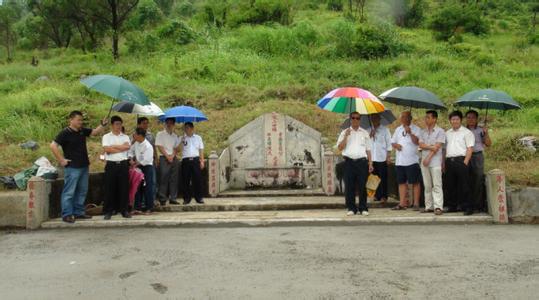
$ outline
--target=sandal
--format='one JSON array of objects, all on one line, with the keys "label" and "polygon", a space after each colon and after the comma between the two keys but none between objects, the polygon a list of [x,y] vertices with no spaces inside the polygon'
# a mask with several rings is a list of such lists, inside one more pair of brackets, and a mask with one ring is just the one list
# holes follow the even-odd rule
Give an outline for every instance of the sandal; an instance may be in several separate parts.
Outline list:
[{"label": "sandal", "polygon": [[422,208],[421,213],[432,213],[435,211],[431,209],[423,209]]},{"label": "sandal", "polygon": [[437,215],[442,215],[443,213],[442,209],[438,208],[436,208],[434,214]]},{"label": "sandal", "polygon": [[398,205],[390,209],[393,210],[406,210],[407,208],[406,206],[402,206]]}]

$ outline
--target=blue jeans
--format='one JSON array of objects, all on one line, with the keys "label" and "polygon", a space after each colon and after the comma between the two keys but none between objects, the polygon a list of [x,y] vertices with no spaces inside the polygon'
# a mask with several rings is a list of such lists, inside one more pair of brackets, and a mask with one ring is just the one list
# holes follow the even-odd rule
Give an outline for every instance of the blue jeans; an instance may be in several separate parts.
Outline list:
[{"label": "blue jeans", "polygon": [[62,217],[73,215],[78,216],[85,214],[85,207],[84,205],[88,189],[89,171],[88,167],[80,168],[66,167],[64,173],[64,185],[61,197]]},{"label": "blue jeans", "polygon": [[[155,194],[155,167],[152,165],[145,166],[140,167],[144,175],[145,186],[140,186],[136,194],[134,206],[136,210],[152,211],[153,207]],[[142,207],[143,201],[144,197],[144,208]]]}]

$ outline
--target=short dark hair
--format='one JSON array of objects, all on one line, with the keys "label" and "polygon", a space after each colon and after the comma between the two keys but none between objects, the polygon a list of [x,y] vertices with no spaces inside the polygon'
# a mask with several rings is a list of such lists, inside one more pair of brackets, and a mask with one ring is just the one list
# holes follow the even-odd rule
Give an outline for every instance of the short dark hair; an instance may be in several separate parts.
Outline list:
[{"label": "short dark hair", "polygon": [[119,121],[119,122],[123,123],[123,122],[122,118],[116,115],[114,116],[112,116],[110,122],[111,125],[114,124],[114,123]]},{"label": "short dark hair", "polygon": [[477,111],[473,110],[468,110],[470,111],[467,111],[465,115],[468,116],[468,114],[474,114],[476,117],[477,119],[479,116],[479,115]]},{"label": "short dark hair", "polygon": [[463,116],[462,112],[457,110],[452,112],[449,115],[449,120],[453,117],[457,116],[458,117],[462,120]]},{"label": "short dark hair", "polygon": [[137,119],[137,125],[139,125],[143,122],[145,121],[149,121],[148,118],[144,117],[140,117],[138,118]]},{"label": "short dark hair", "polygon": [[145,130],[141,128],[136,128],[135,130],[135,134],[141,136],[145,137],[146,135],[146,130]]},{"label": "short dark hair", "polygon": [[165,123],[169,121],[170,120],[174,122],[175,124],[176,120],[175,118],[166,118],[165,121]]},{"label": "short dark hair", "polygon": [[186,127],[194,128],[194,124],[191,122],[185,122],[184,125]]},{"label": "short dark hair", "polygon": [[69,119],[73,119],[74,117],[79,116],[83,117],[83,113],[81,111],[75,110],[71,112],[70,111],[69,118]]},{"label": "short dark hair", "polygon": [[433,118],[437,119],[438,118],[438,114],[437,111],[433,110],[430,110],[426,112],[427,116],[429,113]]},{"label": "short dark hair", "polygon": [[349,115],[349,118],[353,117],[351,116],[356,114],[359,115],[361,118],[361,114],[359,112],[355,111],[353,113],[352,111]]}]

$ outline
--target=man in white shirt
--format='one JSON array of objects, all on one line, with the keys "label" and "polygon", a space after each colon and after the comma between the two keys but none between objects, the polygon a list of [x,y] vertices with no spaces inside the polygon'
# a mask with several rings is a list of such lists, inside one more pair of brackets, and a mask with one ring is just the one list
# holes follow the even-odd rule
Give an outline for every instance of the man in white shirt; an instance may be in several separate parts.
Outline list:
[{"label": "man in white shirt", "polygon": [[375,199],[382,202],[382,205],[386,203],[388,195],[387,189],[388,181],[387,183],[388,166],[391,161],[391,152],[392,148],[391,143],[391,135],[388,128],[380,124],[381,119],[379,114],[370,115],[372,126],[374,126],[368,129],[372,142],[372,158],[374,171],[372,173],[380,177],[381,181],[375,193]]},{"label": "man in white shirt", "polygon": [[392,209],[399,210],[406,209],[409,203],[407,199],[408,189],[408,184],[413,184],[413,204],[414,210],[419,210],[420,192],[420,179],[421,177],[419,164],[418,147],[420,128],[413,124],[411,112],[405,111],[401,113],[400,120],[402,125],[395,129],[392,139],[392,145],[396,152],[396,170],[397,180],[399,187],[399,204]]},{"label": "man in white shirt", "polygon": [[437,111],[431,110],[426,112],[425,121],[427,127],[421,131],[419,138],[419,145],[422,151],[422,155],[421,170],[423,179],[424,187],[425,208],[422,212],[429,213],[433,212],[437,215],[443,214],[443,197],[442,174],[442,158],[443,160],[442,149],[446,138],[444,130],[436,125],[438,116]]},{"label": "man in white shirt", "polygon": [[[337,144],[338,149],[340,150],[345,161],[344,179],[345,183],[345,200],[348,211],[346,215],[351,216],[357,213],[361,215],[368,216],[366,184],[369,172],[373,172],[373,167],[371,154],[372,142],[367,131],[360,127],[360,121],[361,115],[357,112],[350,113],[351,127],[342,131],[338,139]],[[359,189],[359,211],[355,201],[356,187]]]},{"label": "man in white shirt", "polygon": [[160,177],[159,184],[158,197],[161,205],[165,205],[168,198],[170,204],[180,204],[177,201],[178,187],[179,165],[177,158],[177,155],[180,143],[178,135],[174,132],[175,124],[175,118],[167,118],[165,121],[165,129],[157,133],[156,140],[156,146],[160,153],[159,162],[159,171]]},{"label": "man in white shirt", "polygon": [[475,142],[471,160],[470,161],[471,191],[472,199],[474,199],[474,209],[483,212],[487,212],[487,207],[485,191],[484,161],[484,157],[483,153],[486,148],[491,146],[492,144],[487,126],[478,126],[478,112],[474,110],[471,110],[466,113],[466,125],[469,130],[471,130],[475,138]]},{"label": "man in white shirt", "polygon": [[195,201],[200,204],[204,204],[203,197],[203,184],[202,170],[205,166],[204,153],[204,145],[201,137],[194,133],[194,126],[192,122],[186,122],[184,125],[184,134],[181,139],[182,161],[181,165],[183,188],[183,204],[185,205],[190,203],[192,197],[191,188],[191,180],[193,185]]},{"label": "man in white shirt", "polygon": [[106,163],[104,177],[105,195],[103,211],[105,220],[110,220],[113,212],[120,212],[124,218],[130,218],[131,216],[128,211],[128,201],[129,179],[128,172],[129,168],[128,157],[128,153],[130,149],[130,144],[129,137],[122,132],[122,128],[123,120],[118,116],[113,116],[110,121],[111,127],[111,132],[103,136],[102,141],[102,145],[105,152],[105,159]]},{"label": "man in white shirt", "polygon": [[154,205],[155,185],[155,169],[153,165],[154,157],[154,148],[146,138],[147,132],[141,128],[136,128],[133,138],[135,142],[131,148],[132,165],[140,168],[144,175],[144,186],[141,185],[136,193],[134,207],[136,211],[141,211],[145,214],[151,214]]},{"label": "man in white shirt", "polygon": [[454,111],[448,116],[452,127],[446,131],[446,158],[445,162],[446,176],[446,186],[448,198],[446,201],[448,205],[448,211],[452,212],[457,211],[459,206],[463,210],[465,215],[469,215],[473,214],[473,205],[470,193],[470,182],[469,165],[475,142],[474,134],[468,129],[461,125],[463,114],[459,111]]}]

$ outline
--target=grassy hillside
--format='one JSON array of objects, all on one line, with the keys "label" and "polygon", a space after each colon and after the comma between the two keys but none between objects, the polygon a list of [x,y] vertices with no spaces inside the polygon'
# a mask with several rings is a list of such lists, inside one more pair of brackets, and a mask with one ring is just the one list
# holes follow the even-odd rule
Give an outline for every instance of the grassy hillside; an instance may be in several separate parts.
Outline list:
[{"label": "grassy hillside", "polygon": [[[459,96],[473,89],[489,87],[506,91],[524,106],[524,110],[503,113],[489,112],[489,121],[495,145],[487,154],[487,168],[499,167],[507,171],[511,182],[524,185],[539,185],[539,155],[523,155],[511,144],[515,137],[527,134],[539,135],[539,98],[537,91],[539,80],[539,48],[528,43],[519,26],[519,21],[508,15],[503,20],[490,18],[491,29],[488,35],[462,34],[462,43],[437,42],[428,28],[404,29],[385,24],[378,11],[385,7],[373,4],[369,11],[369,21],[387,29],[399,44],[400,51],[396,56],[368,59],[340,55],[346,48],[351,33],[346,30],[358,26],[340,12],[330,11],[322,4],[315,7],[301,6],[294,10],[293,22],[289,26],[275,25],[249,25],[211,30],[200,26],[196,18],[183,20],[196,35],[194,42],[179,46],[166,40],[158,40],[150,45],[134,44],[132,34],[122,41],[120,61],[114,63],[106,44],[95,53],[86,53],[75,49],[17,50],[14,63],[0,63],[0,175],[11,174],[27,166],[41,154],[51,158],[47,144],[66,123],[66,115],[70,110],[80,109],[86,112],[89,125],[94,125],[106,114],[111,100],[88,90],[78,82],[81,76],[104,73],[118,75],[131,80],[144,89],[153,101],[164,108],[184,104],[196,106],[206,112],[210,121],[201,123],[198,130],[206,141],[208,151],[222,149],[229,134],[265,112],[275,111],[290,115],[322,132],[331,142],[335,141],[342,116],[319,110],[314,104],[320,97],[333,88],[341,86],[359,86],[378,94],[394,86],[413,85],[432,90],[450,107]],[[103,166],[98,162],[99,138],[90,142],[92,169],[99,170]],[[38,140],[42,146],[37,152],[22,150],[16,144],[30,139]],[[157,31],[152,27],[135,33],[139,42]],[[134,126],[134,116],[124,115],[128,130]],[[35,67],[30,64],[33,55],[39,59],[39,65]],[[422,110],[414,110],[416,116],[422,116]],[[153,131],[161,127],[154,120]],[[397,113],[403,108],[389,106]],[[441,123],[447,126],[444,112]]]}]

